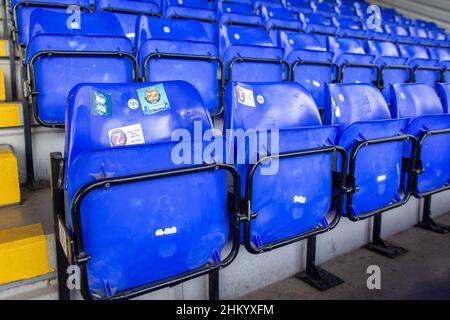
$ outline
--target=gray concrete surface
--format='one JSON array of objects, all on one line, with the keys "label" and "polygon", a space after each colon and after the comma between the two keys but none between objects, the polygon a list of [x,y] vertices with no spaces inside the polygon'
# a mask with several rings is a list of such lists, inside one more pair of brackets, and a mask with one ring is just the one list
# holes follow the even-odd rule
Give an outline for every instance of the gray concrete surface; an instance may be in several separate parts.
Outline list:
[{"label": "gray concrete surface", "polygon": [[[450,234],[444,235],[437,234],[418,228],[412,228],[389,238],[390,241],[410,250],[409,253],[396,259],[390,259],[376,254],[364,249],[360,249],[336,258],[326,263],[321,267],[345,280],[344,284],[324,292],[320,292],[294,277],[289,278],[242,296],[241,298],[250,300],[257,299],[293,299],[297,300],[338,299],[349,299],[353,300],[360,299],[368,300],[383,299],[450,299]],[[366,283],[369,276],[366,272],[370,265],[378,265],[381,270],[381,290],[369,290]],[[450,225],[450,213],[440,217],[437,221]]]}]

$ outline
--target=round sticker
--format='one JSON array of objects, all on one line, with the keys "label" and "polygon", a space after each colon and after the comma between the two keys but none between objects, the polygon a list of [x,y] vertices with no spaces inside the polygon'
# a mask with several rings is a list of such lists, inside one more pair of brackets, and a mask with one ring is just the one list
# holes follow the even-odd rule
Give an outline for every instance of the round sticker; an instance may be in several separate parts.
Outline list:
[{"label": "round sticker", "polygon": [[313,85],[319,88],[321,85],[318,81],[314,80],[313,83]]},{"label": "round sticker", "polygon": [[401,99],[406,99],[406,97],[404,93],[403,92],[401,93],[400,94]]},{"label": "round sticker", "polygon": [[134,99],[129,99],[128,102],[128,107],[133,110],[135,110],[139,107],[139,103],[136,99],[132,98]]},{"label": "round sticker", "polygon": [[127,137],[125,133],[122,129],[116,129],[112,131],[110,136],[111,140],[111,145],[114,146],[122,146],[126,145],[127,141]]},{"label": "round sticker", "polygon": [[181,5],[183,5],[183,0],[178,0],[178,4]]},{"label": "round sticker", "polygon": [[170,32],[170,28],[167,26],[166,25],[163,29],[165,33],[169,33]]},{"label": "round sticker", "polygon": [[227,13],[228,12],[231,12],[231,8],[227,7],[229,8],[226,8]]},{"label": "round sticker", "polygon": [[294,44],[294,40],[293,39],[289,39],[289,42],[292,46]]},{"label": "round sticker", "polygon": [[236,33],[235,32],[234,37],[237,41],[238,40],[240,39],[240,35]]},{"label": "round sticker", "polygon": [[273,13],[271,12],[269,12],[269,16],[273,17]]},{"label": "round sticker", "polygon": [[263,96],[262,95],[258,95],[257,98],[257,102],[260,104],[264,104],[264,100],[265,101]]},{"label": "round sticker", "polygon": [[150,89],[145,92],[145,100],[150,103],[153,104],[158,103],[161,97],[161,96],[158,90],[154,89]]},{"label": "round sticker", "polygon": [[343,95],[341,93],[339,96],[339,100],[342,102],[344,102],[345,99]]}]

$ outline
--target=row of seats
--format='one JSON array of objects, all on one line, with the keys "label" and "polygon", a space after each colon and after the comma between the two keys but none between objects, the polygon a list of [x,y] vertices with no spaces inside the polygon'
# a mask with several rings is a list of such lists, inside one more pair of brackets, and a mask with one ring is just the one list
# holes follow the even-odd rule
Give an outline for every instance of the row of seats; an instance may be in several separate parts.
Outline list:
[{"label": "row of seats", "polygon": [[[319,107],[323,108],[324,84],[335,82],[373,82],[383,90],[385,97],[389,96],[390,83],[423,82],[432,86],[449,78],[450,49],[440,48],[428,48],[417,45],[395,44],[385,41],[366,41],[354,38],[344,38],[325,36],[324,40],[317,35],[281,31],[281,49],[274,46],[264,29],[258,27],[229,25],[222,26],[220,49],[208,40],[208,35],[197,21],[162,20],[157,18],[140,15],[138,23],[135,55],[130,41],[125,37],[115,17],[111,13],[81,14],[82,26],[72,29],[64,28],[69,14],[52,12],[45,10],[35,10],[30,19],[30,32],[31,38],[26,51],[26,62],[30,69],[30,81],[36,118],[44,125],[56,126],[64,124],[65,102],[72,87],[81,82],[132,82],[140,79],[146,81],[184,80],[193,84],[199,91],[210,113],[219,113],[223,105],[222,97],[225,82],[231,80],[253,82],[277,81],[293,79],[303,85],[310,91]],[[58,72],[62,67],[66,72]]]},{"label": "row of seats", "polygon": [[[241,185],[241,194],[235,195],[243,205],[239,210],[244,227],[242,242],[251,253],[260,253],[273,248],[300,235],[315,234],[332,229],[339,220],[330,221],[327,215],[333,208],[333,195],[342,193],[333,177],[333,171],[343,171],[348,175],[346,203],[343,215],[357,219],[388,206],[400,205],[405,193],[423,194],[450,184],[450,138],[446,135],[431,135],[421,143],[418,162],[424,170],[414,185],[408,184],[409,179],[414,179],[411,169],[412,139],[420,139],[423,134],[450,127],[448,108],[450,96],[450,84],[439,85],[443,105],[434,89],[423,84],[397,84],[393,86],[390,108],[378,89],[370,84],[332,84],[327,86],[324,121],[320,119],[319,109],[306,89],[292,82],[255,83],[229,82],[226,99],[229,106],[225,115],[225,135],[214,139],[215,149],[207,146],[214,140],[195,142],[195,128],[200,126],[205,131],[214,127],[208,111],[197,90],[186,82],[170,81],[135,84],[84,84],[76,86],[70,94],[66,138],[65,183],[69,206],[69,225],[76,238],[75,253],[87,260],[85,297],[108,298],[138,289],[142,294],[146,285],[160,283],[190,274],[206,265],[214,267],[231,258],[221,256],[229,239],[236,236],[236,212],[227,212],[227,176],[222,167],[211,167],[208,159],[214,159],[217,165],[224,162],[234,164],[241,178],[233,183]],[[172,139],[172,131],[182,128],[190,134],[181,142],[187,159],[193,159],[199,151],[203,154],[207,171],[193,171],[189,161],[174,165],[172,152],[180,142]],[[276,160],[268,161],[266,157],[280,155],[276,171],[264,175],[264,170]],[[333,155],[339,146],[346,150],[338,159],[342,164],[333,166]],[[227,141],[229,159],[220,159],[222,140]],[[255,149],[246,142],[257,137],[260,144]],[[191,168],[183,174],[171,175],[167,172]],[[251,130],[247,137],[238,136],[238,130]],[[93,112],[93,103],[104,107]],[[150,178],[149,172],[160,172]],[[239,156],[247,160],[238,163]],[[134,106],[125,101],[136,101]],[[261,135],[266,135],[267,140],[261,140]]]},{"label": "row of seats", "polygon": [[[157,16],[169,20],[196,20],[203,26],[208,35],[210,41],[218,43],[220,26],[230,24],[261,26],[268,30],[274,43],[278,43],[277,30],[284,30],[299,31],[366,38],[388,40],[399,42],[443,46],[450,47],[450,36],[434,24],[418,20],[414,22],[405,20],[399,23],[393,18],[399,15],[387,9],[383,10],[381,16],[383,23],[372,27],[367,27],[368,16],[358,16],[358,7],[341,5],[336,7],[330,6],[328,2],[316,3],[312,2],[306,5],[316,9],[298,11],[301,0],[295,5],[291,2],[287,2],[286,6],[280,1],[257,1],[253,3],[249,2],[218,2],[214,4],[205,0],[186,0],[180,1],[168,0],[162,3],[151,0],[142,1],[132,0],[96,0],[94,7],[96,12],[111,12],[117,17],[126,36],[134,42],[136,21],[138,15]],[[29,41],[29,27],[30,15],[36,8],[48,6],[53,11],[65,12],[65,8],[71,4],[76,4],[85,12],[91,12],[91,6],[88,0],[79,1],[67,0],[55,0],[51,2],[38,0],[32,2],[21,0],[13,0],[12,4],[16,25],[19,44],[26,45]],[[360,4],[361,11],[368,10],[361,2],[355,2]],[[165,4],[164,15],[160,14],[161,7]]]}]

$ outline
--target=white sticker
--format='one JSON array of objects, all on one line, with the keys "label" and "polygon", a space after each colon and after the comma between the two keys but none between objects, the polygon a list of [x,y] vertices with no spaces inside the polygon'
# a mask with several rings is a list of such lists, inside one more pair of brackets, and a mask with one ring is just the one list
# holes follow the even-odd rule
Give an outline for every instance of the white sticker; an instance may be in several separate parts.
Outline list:
[{"label": "white sticker", "polygon": [[404,100],[406,99],[406,95],[402,92],[400,94],[400,98]]},{"label": "white sticker", "polygon": [[289,39],[289,42],[292,46],[294,44],[294,40],[293,39]]},{"label": "white sticker", "polygon": [[306,202],[306,197],[300,196],[296,196],[298,195],[294,196],[294,200],[293,198],[294,203],[305,204]]},{"label": "white sticker", "polygon": [[133,110],[136,110],[139,106],[139,102],[135,99],[133,98],[128,100],[128,107]]},{"label": "white sticker", "polygon": [[183,5],[183,0],[178,0],[178,4],[181,5]]},{"label": "white sticker", "polygon": [[269,16],[272,17],[273,17],[273,13],[271,12],[269,12]]},{"label": "white sticker", "polygon": [[163,29],[165,33],[170,33],[170,28],[167,26],[166,25]]},{"label": "white sticker", "polygon": [[342,117],[341,116],[341,114],[339,106],[336,106],[335,111],[335,116],[338,118]]},{"label": "white sticker", "polygon": [[345,101],[345,97],[341,94],[339,95],[339,99],[342,103],[343,102]]},{"label": "white sticker", "polygon": [[236,91],[239,103],[247,106],[254,107],[256,106],[255,103],[254,97],[253,90],[246,89],[242,87],[238,86],[237,85],[236,90]]},{"label": "white sticker", "polygon": [[226,8],[227,13],[228,12],[231,12],[231,8],[227,7],[229,8]]},{"label": "white sticker", "polygon": [[383,175],[381,175],[377,177],[377,181],[380,182],[386,181],[387,177],[385,174]]},{"label": "white sticker", "polygon": [[173,226],[175,227],[160,229],[159,229],[155,231],[155,236],[160,237],[158,236],[163,236],[175,234],[177,233],[177,227]]},{"label": "white sticker", "polygon": [[74,21],[72,21],[70,25],[71,29],[80,29],[80,26],[78,22]]},{"label": "white sticker", "polygon": [[67,242],[68,236],[64,227],[61,221],[58,219],[59,238],[59,241],[64,252],[66,257],[69,258]]},{"label": "white sticker", "polygon": [[240,35],[236,33],[235,32],[234,37],[237,41],[238,40],[240,39]]},{"label": "white sticker", "polygon": [[129,33],[127,33],[126,36],[128,38],[134,38],[135,37],[135,33],[133,32]]},{"label": "white sticker", "polygon": [[321,85],[318,81],[314,80],[313,83],[313,85],[319,88]]},{"label": "white sticker", "polygon": [[140,123],[136,124],[119,128],[112,129],[108,132],[110,143],[110,145],[113,147],[131,145],[144,144],[145,141],[141,125]]},{"label": "white sticker", "polygon": [[265,100],[263,96],[262,95],[258,95],[257,98],[257,102],[260,104],[264,104]]}]

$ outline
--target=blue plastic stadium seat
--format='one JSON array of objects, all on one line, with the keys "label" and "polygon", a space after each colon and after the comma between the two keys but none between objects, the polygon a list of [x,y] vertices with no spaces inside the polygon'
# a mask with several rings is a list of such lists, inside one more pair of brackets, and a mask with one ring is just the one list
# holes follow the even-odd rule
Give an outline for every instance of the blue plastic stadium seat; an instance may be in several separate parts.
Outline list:
[{"label": "blue plastic stadium seat", "polygon": [[266,28],[273,43],[278,47],[280,43],[280,32],[283,30],[294,32],[302,32],[303,28],[302,23],[298,20],[298,16],[285,8],[276,8],[265,6],[261,6],[261,16],[262,16],[266,26]]},{"label": "blue plastic stadium seat", "polygon": [[429,53],[426,47],[418,45],[399,44],[398,47],[401,55],[409,59],[409,65],[415,69],[415,82],[420,83],[424,83],[429,85],[433,87],[441,80],[441,68],[439,65],[439,61],[431,58]]},{"label": "blue plastic stadium seat", "polygon": [[30,41],[27,51],[26,62],[30,70],[33,95],[33,101],[35,116],[41,124],[51,126],[64,124],[67,97],[71,89],[77,84],[85,81],[108,83],[120,83],[133,82],[136,76],[135,71],[136,66],[131,43],[125,36],[117,19],[112,13],[81,14],[81,24],[72,29],[65,27],[70,14],[52,12],[40,9],[33,12],[30,21]]},{"label": "blue plastic stadium seat", "polygon": [[218,10],[220,17],[220,25],[225,24],[251,25],[263,25],[262,19],[254,14],[253,8],[251,4],[245,3],[231,3],[219,2],[218,6]]},{"label": "blue plastic stadium seat", "polygon": [[433,39],[431,39],[430,40],[428,31],[426,27],[413,26],[409,26],[409,34],[416,39],[416,42],[420,44],[428,45],[432,45],[433,43]]},{"label": "blue plastic stadium seat", "polygon": [[95,5],[96,11],[102,12],[107,11],[112,12],[116,16],[120,23],[125,34],[132,42],[134,45],[135,38],[135,34],[136,22],[138,15],[143,14],[154,16],[160,16],[161,9],[158,2],[143,1],[133,0],[96,0]]},{"label": "blue plastic stadium seat", "polygon": [[348,38],[328,37],[328,51],[334,52],[334,61],[340,68],[340,81],[347,83],[374,83],[378,84],[378,80],[379,72],[378,67],[375,63],[376,59],[374,55],[367,53],[364,44],[364,40],[353,38]]},{"label": "blue plastic stadium seat", "polygon": [[292,12],[297,14],[302,13],[308,14],[313,13],[313,8],[312,10],[311,3],[313,1],[301,0],[286,0],[285,3],[285,7],[291,11]]},{"label": "blue plastic stadium seat", "polygon": [[169,20],[176,19],[180,19],[184,20],[187,19],[199,21],[208,34],[210,41],[217,42],[218,33],[217,32],[217,20],[216,11],[214,5],[206,0],[165,0],[166,2],[164,13],[164,18]]},{"label": "blue plastic stadium seat", "polygon": [[305,32],[310,33],[322,34],[331,35],[336,35],[337,29],[335,26],[331,17],[327,17],[320,14],[306,14],[300,13],[300,19],[303,23],[305,30]]},{"label": "blue plastic stadium seat", "polygon": [[230,80],[250,82],[261,82],[280,81],[286,79],[286,69],[288,66],[282,62],[283,56],[283,50],[274,46],[270,38],[264,29],[260,27],[252,27],[232,25],[223,25],[221,28],[221,38],[220,42],[221,48],[221,56],[225,66],[226,79]]},{"label": "blue plastic stadium seat", "polygon": [[338,16],[344,18],[344,17],[356,19],[358,18],[358,10],[355,6],[351,5],[342,5],[338,7],[337,8]]},{"label": "blue plastic stadium seat", "polygon": [[264,6],[268,6],[274,8],[283,8],[284,6],[283,1],[281,0],[254,0],[253,2],[253,6],[256,14],[259,15],[261,14],[261,8]]},{"label": "blue plastic stadium seat", "polygon": [[407,65],[408,59],[409,58],[401,57],[397,47],[394,43],[386,41],[368,41],[367,44],[368,48],[368,52],[376,56],[377,58],[376,62],[380,69],[382,83],[381,81],[380,85],[387,102],[390,98],[390,84],[411,82],[413,80],[412,67]]},{"label": "blue plastic stadium seat", "polygon": [[[332,191],[332,152],[296,157],[282,158],[269,162],[272,167],[266,162],[260,163],[252,171],[252,166],[263,159],[266,155],[273,155],[332,146],[337,132],[336,127],[322,125],[319,112],[312,98],[306,89],[296,83],[288,82],[264,83],[245,83],[232,81],[228,84],[226,98],[227,106],[224,118],[224,126],[227,130],[227,138],[230,158],[235,162],[241,177],[242,197],[249,202],[251,213],[257,213],[256,217],[246,224],[244,238],[247,250],[253,253],[259,253],[272,245],[317,228],[323,229],[329,227],[326,215],[330,208]],[[246,178],[250,171],[254,172],[251,185]],[[259,139],[259,147],[250,143]],[[262,140],[266,135],[268,140]]]},{"label": "blue plastic stadium seat", "polygon": [[[402,131],[406,124],[406,120],[392,119],[388,106],[381,92],[374,86],[367,84],[330,84],[326,90],[324,124],[340,126],[336,143],[346,149],[349,155],[359,149],[355,156],[354,166],[349,163],[349,175],[353,176],[354,183],[352,183],[353,193],[347,197],[347,213],[355,219],[368,217],[375,212],[393,204],[401,203],[401,196],[403,143],[400,139],[403,135]],[[392,138],[400,140],[378,143],[373,143],[360,148],[362,143],[379,139]]]},{"label": "blue plastic stadium seat", "polygon": [[428,47],[429,54],[431,59],[437,60],[439,61],[439,65],[443,70],[443,79],[440,79],[446,82],[450,82],[450,48],[430,47]]},{"label": "blue plastic stadium seat", "polygon": [[327,17],[333,17],[337,16],[337,13],[333,4],[331,4],[327,2],[320,2],[322,3],[316,2],[318,3],[314,2],[312,4],[313,9],[315,14],[318,14]]},{"label": "blue plastic stadium seat", "polygon": [[198,21],[190,20],[162,20],[154,17],[140,16],[137,25],[137,55],[143,79],[148,82],[178,80],[183,80],[192,83],[200,93],[208,110],[212,113],[220,112],[222,104],[220,100],[221,88],[219,76],[221,68],[217,45],[211,42],[203,27]]},{"label": "blue plastic stadium seat", "polygon": [[[444,114],[444,109],[438,96],[433,88],[424,84],[395,84],[391,90],[391,107],[393,116],[400,119],[404,118],[409,120],[406,132],[417,137],[421,151],[418,155],[419,163],[423,171],[418,177],[413,190],[416,196],[439,189],[450,184],[450,131],[445,134],[429,134],[436,130],[450,129],[450,114]],[[426,137],[421,144],[420,138],[426,134]]]},{"label": "blue plastic stadium seat", "polygon": [[443,83],[438,85],[438,93],[441,99],[442,104],[444,112],[445,113],[450,113],[450,83]]},{"label": "blue plastic stadium seat", "polygon": [[366,38],[367,36],[367,30],[366,30],[363,22],[352,18],[347,18],[343,17],[345,18],[334,18],[333,20],[337,28],[337,35],[341,37],[345,37]]},{"label": "blue plastic stadium seat", "polygon": [[56,12],[65,13],[68,7],[74,5],[78,6],[84,12],[90,12],[90,7],[89,0],[34,0],[30,1],[26,0],[12,0],[11,2],[12,12],[19,43],[20,45],[24,46],[28,45],[29,40],[30,18],[33,11],[40,8],[44,8],[49,11]]},{"label": "blue plastic stadium seat", "polygon": [[[223,170],[198,171],[187,174],[136,179],[129,177],[171,170],[179,170],[195,166],[188,162],[174,163],[172,153],[181,144],[186,147],[186,154],[194,160],[198,147],[193,147],[195,136],[194,127],[201,125],[204,131],[213,129],[212,121],[197,90],[191,84],[181,81],[159,83],[111,84],[84,84],[76,86],[71,93],[67,122],[64,187],[69,205],[68,216],[70,231],[77,235],[75,243],[75,255],[85,254],[90,257],[82,271],[86,273],[87,290],[83,291],[84,296],[99,299],[118,297],[141,290],[159,281],[172,280],[177,276],[195,272],[200,268],[220,265],[231,262],[234,257],[220,255],[230,236],[230,220],[227,208],[227,172]],[[172,140],[171,133],[177,129],[182,129],[189,134],[182,142]],[[100,181],[106,179],[118,179],[126,177],[127,181],[120,183],[110,182],[106,188]],[[205,148],[208,143],[200,142],[200,150],[214,158],[216,153]],[[91,186],[100,182],[99,188]],[[222,137],[216,137],[217,141],[222,141]]]},{"label": "blue plastic stadium seat", "polygon": [[281,45],[285,51],[285,59],[291,66],[291,78],[305,87],[313,97],[318,108],[322,109],[324,105],[324,92],[325,84],[330,83],[337,80],[338,72],[337,67],[333,61],[333,53],[327,51],[326,46],[322,45],[314,34],[305,34],[282,32],[281,37]]},{"label": "blue plastic stadium seat", "polygon": [[407,44],[414,44],[418,43],[414,36],[411,36],[406,26],[401,25],[394,23],[390,23],[392,24],[386,24],[384,27],[386,32],[390,34],[390,40],[394,42],[402,43]]}]

